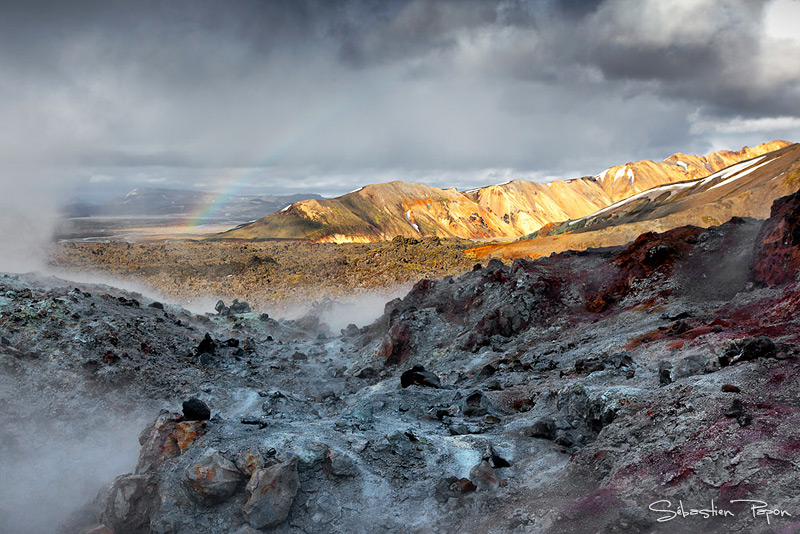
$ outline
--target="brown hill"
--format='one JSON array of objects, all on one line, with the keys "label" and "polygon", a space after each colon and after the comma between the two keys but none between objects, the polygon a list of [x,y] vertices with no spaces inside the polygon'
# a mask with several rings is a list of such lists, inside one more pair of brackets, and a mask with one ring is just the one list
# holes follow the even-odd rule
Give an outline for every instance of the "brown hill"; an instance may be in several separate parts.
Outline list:
[{"label": "brown hill", "polygon": [[768,218],[771,203],[776,199],[794,192],[800,188],[800,145],[795,144],[733,165],[704,178],[663,185],[634,195],[585,217],[546,226],[538,232],[511,244],[478,247],[469,251],[479,257],[537,257],[555,252],[626,244],[645,232],[652,231],[661,232],[684,225],[707,226],[718,225],[736,216],[741,217]]},{"label": "brown hill", "polygon": [[517,238],[535,231],[548,223],[582,217],[655,186],[706,176],[730,164],[770,152],[788,145],[786,141],[775,141],[752,148],[746,147],[739,151],[720,151],[704,157],[675,154],[662,162],[640,161],[610,168],[597,176],[545,183],[517,180],[504,184],[485,187],[462,193],[454,189],[443,189],[400,181],[365,186],[358,190],[333,199],[299,201],[279,212],[218,235],[214,239],[303,239],[315,242],[364,242],[388,240],[398,235],[409,237],[431,236],[476,239],[506,239]]}]

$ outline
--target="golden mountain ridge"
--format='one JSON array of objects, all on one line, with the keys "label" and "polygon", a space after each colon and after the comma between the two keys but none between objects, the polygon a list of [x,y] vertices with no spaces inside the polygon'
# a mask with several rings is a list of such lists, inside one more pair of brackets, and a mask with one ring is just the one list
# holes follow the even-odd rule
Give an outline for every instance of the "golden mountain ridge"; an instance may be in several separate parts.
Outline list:
[{"label": "golden mountain ridge", "polygon": [[773,141],[750,148],[746,147],[738,151],[722,151],[703,156],[675,154],[660,162],[644,160],[613,167],[596,176],[542,183],[520,180],[480,188],[465,192],[400,181],[365,186],[356,191],[331,199],[301,201],[251,223],[217,235],[213,239],[302,239],[314,242],[367,242],[388,240],[398,235],[409,237],[434,236],[445,238],[455,237],[478,240],[515,239],[531,233],[550,223],[583,217],[656,186],[705,177],[729,165],[774,151],[789,145],[787,141]]},{"label": "golden mountain ridge", "polygon": [[561,251],[620,245],[630,242],[645,231],[662,232],[685,225],[705,227],[720,225],[734,217],[768,218],[773,200],[800,190],[800,144],[794,144],[732,165],[703,178],[662,185],[629,197],[587,216],[549,224],[533,234],[514,243],[483,246],[468,250],[478,257],[538,257]]}]

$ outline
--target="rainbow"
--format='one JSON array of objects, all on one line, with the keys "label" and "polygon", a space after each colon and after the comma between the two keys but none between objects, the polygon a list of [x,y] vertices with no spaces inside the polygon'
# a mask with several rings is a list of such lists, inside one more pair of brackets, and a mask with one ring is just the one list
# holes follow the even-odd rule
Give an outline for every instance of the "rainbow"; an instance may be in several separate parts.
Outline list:
[{"label": "rainbow", "polygon": [[248,184],[259,169],[271,167],[291,151],[298,147],[311,135],[334,121],[343,115],[363,105],[377,96],[377,91],[372,91],[355,95],[333,108],[323,112],[297,128],[288,136],[273,147],[266,156],[252,166],[232,169],[224,180],[225,186],[222,190],[217,192],[203,205],[185,218],[184,225],[191,227],[196,227],[204,224],[222,209],[230,199],[236,196],[244,186]]}]

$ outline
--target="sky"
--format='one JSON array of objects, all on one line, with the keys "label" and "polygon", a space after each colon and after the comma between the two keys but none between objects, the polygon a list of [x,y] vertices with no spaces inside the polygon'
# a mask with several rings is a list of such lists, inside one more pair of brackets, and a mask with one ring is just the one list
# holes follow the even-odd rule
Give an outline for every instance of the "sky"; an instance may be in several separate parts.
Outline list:
[{"label": "sky", "polygon": [[77,195],[90,198],[123,193],[138,186],[280,194],[306,192],[335,196],[367,184],[400,179],[462,189],[519,178],[541,180],[597,174],[609,166],[641,159],[662,159],[675,152],[704,154],[722,148],[736,149],[774,139],[800,140],[800,0],[542,0],[324,0],[185,0],[120,2],[112,0],[4,0],[0,22],[0,204],[19,203],[30,196],[58,201]]}]

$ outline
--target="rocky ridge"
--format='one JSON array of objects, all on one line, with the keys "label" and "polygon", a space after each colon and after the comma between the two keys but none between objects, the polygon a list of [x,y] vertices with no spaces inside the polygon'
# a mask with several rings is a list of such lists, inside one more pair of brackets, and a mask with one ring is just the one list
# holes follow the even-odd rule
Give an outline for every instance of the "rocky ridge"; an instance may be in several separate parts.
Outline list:
[{"label": "rocky ridge", "polygon": [[667,184],[646,190],[589,215],[568,221],[549,224],[513,243],[478,246],[468,251],[478,257],[535,257],[565,250],[577,250],[593,247],[620,245],[633,241],[639,234],[648,231],[664,231],[686,225],[709,226],[719,225],[733,217],[750,217],[765,219],[770,216],[770,207],[775,199],[796,192],[800,186],[800,145],[795,144],[736,164],[701,179]]},{"label": "rocky ridge", "polygon": [[675,154],[661,162],[641,161],[613,167],[596,176],[540,183],[522,180],[480,188],[462,193],[454,189],[443,189],[400,181],[369,185],[337,198],[296,202],[281,211],[218,235],[215,239],[304,239],[312,241],[341,243],[387,241],[398,235],[406,237],[437,236],[442,238],[491,239],[517,238],[535,231],[549,223],[586,216],[621,200],[659,185],[701,178],[737,162],[780,149],[788,145],[786,141],[773,141],[750,148],[746,147],[739,151],[719,151],[704,157]]}]

